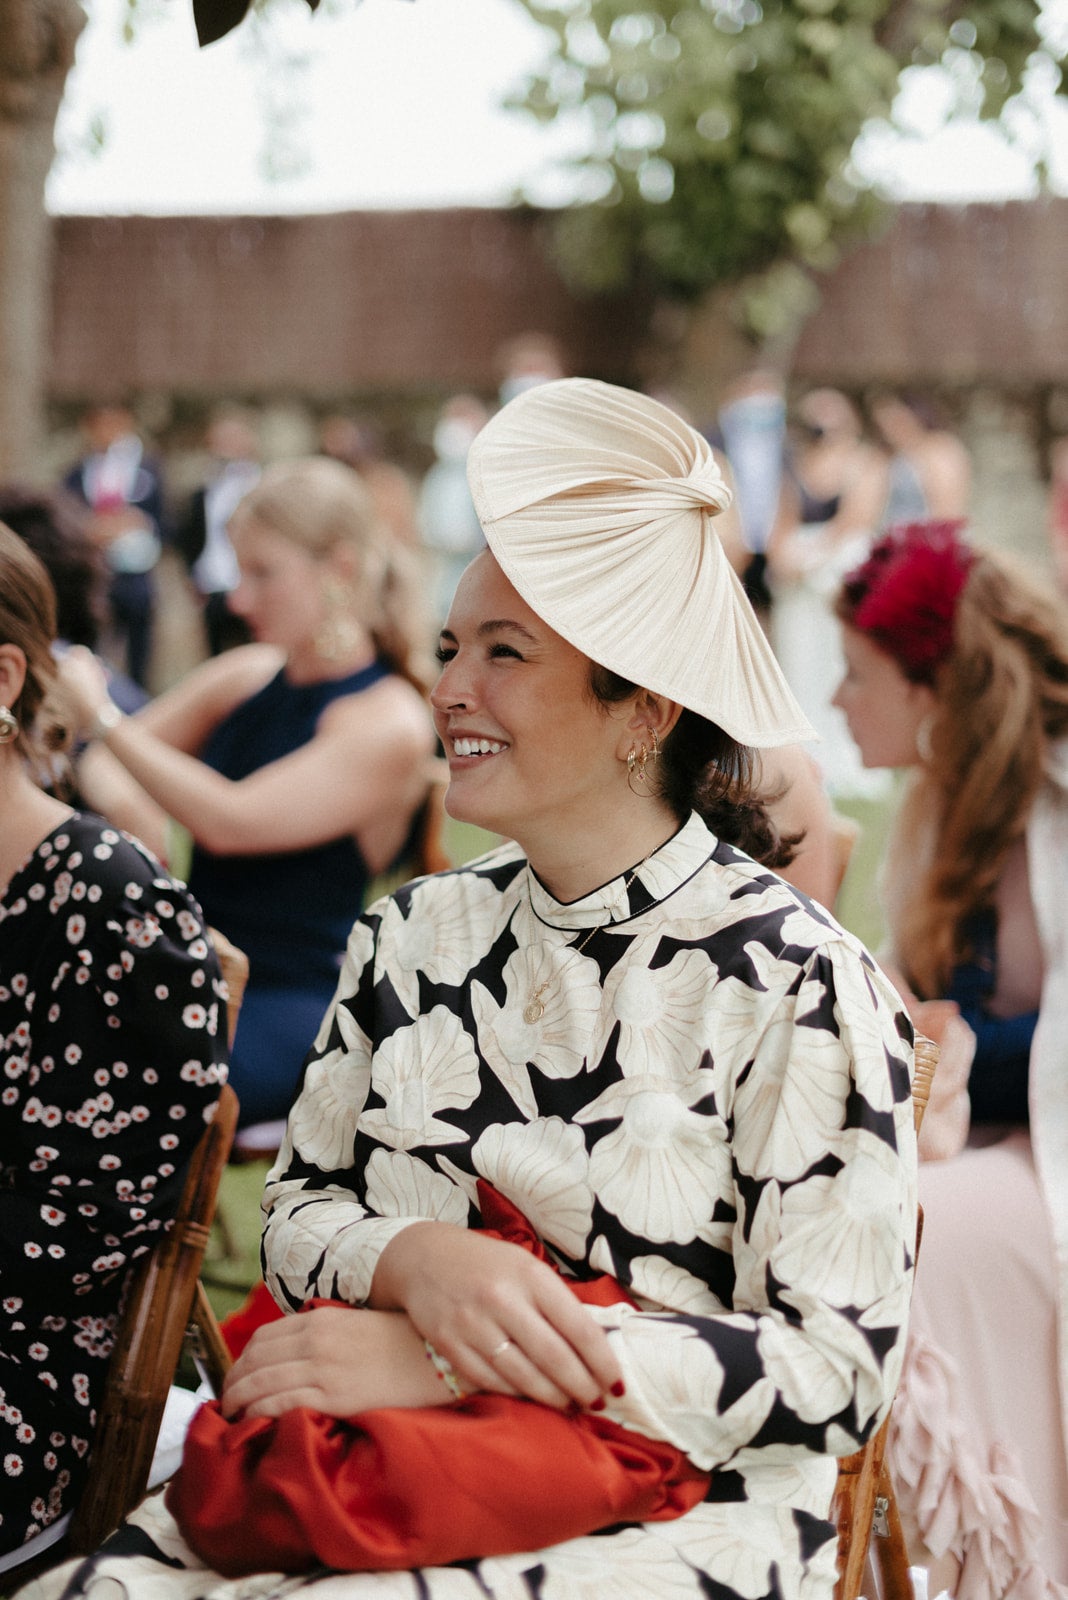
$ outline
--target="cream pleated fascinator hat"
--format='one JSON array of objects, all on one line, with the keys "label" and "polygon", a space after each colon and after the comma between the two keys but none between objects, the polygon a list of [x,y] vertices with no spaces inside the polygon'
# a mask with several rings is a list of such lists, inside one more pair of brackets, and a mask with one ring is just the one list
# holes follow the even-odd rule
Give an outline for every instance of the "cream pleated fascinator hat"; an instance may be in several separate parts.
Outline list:
[{"label": "cream pleated fascinator hat", "polygon": [[709,719],[742,744],[761,748],[815,737],[783,676],[714,528],[714,518],[732,499],[707,442],[666,406],[633,391],[587,379],[564,379],[529,389],[507,404],[476,437],[468,457],[468,481],[489,548],[516,591],[551,628],[598,664]]}]

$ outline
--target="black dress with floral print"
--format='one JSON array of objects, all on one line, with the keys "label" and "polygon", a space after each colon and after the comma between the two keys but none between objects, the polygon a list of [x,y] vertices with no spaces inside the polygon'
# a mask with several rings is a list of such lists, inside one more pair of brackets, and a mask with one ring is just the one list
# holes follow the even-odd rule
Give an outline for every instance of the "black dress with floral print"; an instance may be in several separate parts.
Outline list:
[{"label": "black dress with floral print", "polygon": [[0,902],[0,1200],[0,1551],[15,1549],[73,1506],[85,1478],[97,1404],[106,1374],[127,1268],[154,1243],[176,1206],[185,1166],[215,1104],[225,1073],[225,1027],[218,965],[196,904],[137,843],[89,815],[76,813],[47,837],[17,872]]}]

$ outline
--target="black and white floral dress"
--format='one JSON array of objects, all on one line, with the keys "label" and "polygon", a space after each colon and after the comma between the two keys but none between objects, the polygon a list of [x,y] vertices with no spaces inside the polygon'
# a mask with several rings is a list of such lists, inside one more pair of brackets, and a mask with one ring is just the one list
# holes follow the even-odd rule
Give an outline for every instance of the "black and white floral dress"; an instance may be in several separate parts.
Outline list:
[{"label": "black and white floral dress", "polygon": [[827,1519],[837,1453],[851,1452],[878,1422],[899,1373],[911,1271],[915,1162],[910,1095],[911,1031],[895,995],[854,940],[782,881],[712,836],[695,816],[639,869],[569,906],[555,901],[513,845],[455,872],[420,881],[372,907],[355,926],[334,1007],[324,1021],[266,1198],[265,1261],[275,1296],[293,1307],[315,1294],[363,1301],[383,1246],[416,1218],[470,1224],[482,1176],[523,1210],[566,1273],[615,1275],[640,1306],[589,1309],[609,1334],[624,1370],[626,1396],[607,1403],[613,1421],[676,1444],[713,1477],[709,1498],[679,1521],[624,1526],[538,1552],[410,1573],[265,1575],[230,1582],[200,1568],[157,1499],[140,1512],[113,1550],[30,1591],[36,1597],[92,1595],[97,1578],[120,1577],[129,1593],[192,1600],[260,1600],[306,1590],[318,1600],[532,1600],[671,1600],[703,1596],[828,1597],[834,1580],[834,1532]]},{"label": "black and white floral dress", "polygon": [[89,1447],[127,1267],[153,1243],[175,1207],[188,1157],[215,1105],[225,1073],[219,971],[196,904],[137,843],[89,815],[75,813],[45,839],[13,877],[0,902],[0,1541],[0,1551],[19,1547],[72,1507],[86,1477]]}]

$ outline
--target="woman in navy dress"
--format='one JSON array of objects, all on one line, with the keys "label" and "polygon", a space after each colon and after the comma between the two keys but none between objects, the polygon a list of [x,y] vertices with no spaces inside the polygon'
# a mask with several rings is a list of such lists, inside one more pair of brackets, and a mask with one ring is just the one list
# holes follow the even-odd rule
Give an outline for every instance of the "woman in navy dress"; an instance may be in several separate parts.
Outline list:
[{"label": "woman in navy dress", "polygon": [[398,550],[379,528],[358,477],[338,463],[317,459],[279,465],[267,471],[237,509],[230,526],[243,577],[229,604],[250,626],[256,642],[212,659],[133,718],[121,717],[93,665],[76,652],[63,669],[85,731],[107,750],[92,748],[79,767],[83,788],[112,820],[139,820],[145,798],[189,830],[194,842],[190,884],[211,922],[249,954],[250,975],[232,1056],[231,1079],[241,1101],[243,1124],[285,1116],[307,1051],[335,988],[345,941],[369,880],[393,861],[404,847],[426,788],[433,733],[420,684],[413,595]]}]

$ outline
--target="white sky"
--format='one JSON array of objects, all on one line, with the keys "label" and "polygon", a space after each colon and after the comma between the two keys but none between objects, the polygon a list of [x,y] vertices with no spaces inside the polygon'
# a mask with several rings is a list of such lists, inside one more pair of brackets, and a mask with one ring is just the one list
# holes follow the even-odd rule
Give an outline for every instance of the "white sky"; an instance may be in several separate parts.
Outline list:
[{"label": "white sky", "polygon": [[[55,213],[283,212],[506,202],[525,181],[529,198],[549,202],[561,192],[544,169],[565,150],[565,135],[499,109],[500,98],[543,56],[545,35],[516,0],[339,0],[334,13],[312,16],[301,0],[274,4],[259,32],[247,25],[203,52],[195,45],[190,0],[141,0],[144,16],[133,45],[120,39],[124,0],[85,0],[91,21],[83,34],[60,121],[60,151],[49,183],[48,206]],[[1027,161],[995,133],[974,124],[945,127],[948,85],[925,75],[902,92],[898,116],[909,135],[872,130],[861,140],[857,161],[898,197],[937,200],[1001,199],[1033,194]],[[1035,82],[1032,109],[1017,114],[1017,138],[1046,148],[1055,190],[1068,194],[1068,109]],[[264,107],[269,103],[283,132],[272,147],[281,176],[267,177]],[[1046,18],[1058,38],[1068,44],[1068,0],[1047,0]],[[89,154],[89,131],[100,118],[106,135],[100,153]]]}]

